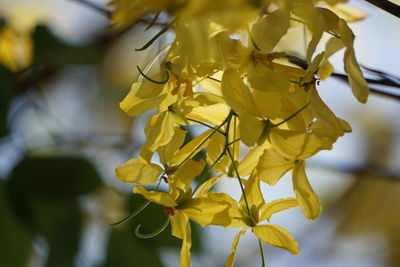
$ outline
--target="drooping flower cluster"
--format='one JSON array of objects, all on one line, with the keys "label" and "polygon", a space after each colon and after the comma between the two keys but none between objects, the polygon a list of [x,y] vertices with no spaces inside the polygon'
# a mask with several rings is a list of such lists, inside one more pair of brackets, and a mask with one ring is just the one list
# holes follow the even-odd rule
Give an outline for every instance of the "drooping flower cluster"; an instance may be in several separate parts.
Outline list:
[{"label": "drooping flower cluster", "polygon": [[[133,84],[130,92],[119,105],[130,116],[137,116],[149,110],[158,111],[149,120],[144,130],[147,138],[138,158],[131,159],[115,169],[117,176],[121,181],[142,185],[134,188],[134,192],[142,195],[148,200],[163,206],[172,226],[172,234],[183,241],[181,253],[181,266],[189,266],[191,240],[189,219],[203,226],[212,225],[242,228],[235,239],[226,266],[233,266],[238,239],[249,229],[263,242],[285,249],[294,254],[298,253],[298,246],[292,235],[282,228],[268,222],[274,213],[298,206],[307,218],[316,219],[321,211],[320,201],[307,179],[305,160],[322,150],[329,150],[338,137],[351,130],[350,124],[335,115],[319,96],[317,88],[320,79],[326,79],[334,71],[328,57],[344,48],[344,68],[354,95],[362,103],[366,102],[368,95],[368,87],[356,60],[353,46],[354,35],[341,15],[350,20],[360,19],[357,14],[343,11],[343,7],[337,3],[343,1],[279,0],[225,0],[221,1],[193,0],[146,1],[142,0],[116,0],[111,3],[115,8],[113,19],[116,29],[126,27],[144,16],[151,14],[167,13],[171,20],[157,36],[169,30],[175,33],[175,38],[170,45],[157,74],[148,75],[138,68],[143,77]],[[260,187],[261,182],[274,186],[283,175],[291,171],[295,197],[265,203]],[[291,29],[303,26],[309,36],[305,54],[301,56],[279,50],[279,43],[290,36]],[[239,203],[228,194],[211,192],[212,185],[224,177],[234,177],[243,192]],[[196,124],[209,128],[185,144],[187,132],[181,126]],[[163,181],[169,185],[169,192],[149,191],[142,186],[158,184]],[[203,172],[214,173],[214,177],[204,181],[195,178]],[[206,157],[198,161],[193,159],[203,149]],[[154,162],[154,154],[158,154],[160,166]],[[317,53],[317,47],[325,47]],[[197,184],[194,190],[191,184]]]}]

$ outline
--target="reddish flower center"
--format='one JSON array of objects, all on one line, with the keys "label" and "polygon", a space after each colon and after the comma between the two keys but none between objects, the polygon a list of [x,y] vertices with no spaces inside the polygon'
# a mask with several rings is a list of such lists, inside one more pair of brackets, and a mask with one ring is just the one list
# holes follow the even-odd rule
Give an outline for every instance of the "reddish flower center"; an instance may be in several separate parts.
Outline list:
[{"label": "reddish flower center", "polygon": [[173,207],[166,207],[165,206],[164,211],[167,216],[174,216],[175,214],[175,208]]}]

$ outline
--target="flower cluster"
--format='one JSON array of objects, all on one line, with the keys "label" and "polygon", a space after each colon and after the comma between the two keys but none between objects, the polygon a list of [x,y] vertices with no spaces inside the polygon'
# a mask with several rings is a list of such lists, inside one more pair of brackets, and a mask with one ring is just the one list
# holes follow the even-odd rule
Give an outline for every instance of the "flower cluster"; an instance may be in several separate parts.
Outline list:
[{"label": "flower cluster", "polygon": [[[344,68],[354,95],[361,102],[366,102],[368,95],[368,87],[356,60],[353,46],[354,36],[345,19],[356,20],[361,18],[357,13],[345,12],[342,5],[336,5],[342,1],[282,0],[224,0],[220,1],[180,0],[116,0],[111,3],[114,7],[113,20],[116,28],[121,29],[147,15],[165,13],[171,20],[143,49],[168,30],[174,31],[175,36],[156,73],[148,75],[138,67],[142,77],[132,85],[131,90],[119,105],[129,116],[137,116],[154,108],[157,112],[148,121],[144,131],[147,139],[140,152],[140,157],[132,159],[116,168],[117,177],[124,182],[140,184],[132,190],[149,201],[164,206],[174,236],[183,240],[181,252],[181,266],[190,266],[190,249],[191,245],[190,220],[203,226],[216,225],[231,228],[241,228],[234,241],[226,266],[233,266],[238,240],[247,230],[251,230],[261,242],[285,249],[294,254],[298,253],[298,245],[290,233],[281,227],[268,222],[274,213],[298,206],[306,218],[316,219],[321,211],[320,200],[311,187],[305,172],[306,165],[305,160],[322,150],[330,150],[338,137],[351,130],[350,124],[335,115],[319,96],[317,86],[320,80],[329,77],[333,71],[328,57],[344,48]],[[275,185],[283,175],[291,171],[295,198],[280,199],[266,203],[260,188],[261,183]],[[304,56],[295,55],[288,51],[279,51],[279,43],[290,36],[291,30],[303,26],[309,37]],[[240,201],[234,200],[229,194],[212,192],[211,188],[220,178],[231,177],[237,180],[242,192]],[[187,133],[183,125],[202,125],[208,129],[186,143]],[[143,186],[158,184],[167,182],[170,191],[148,190]],[[205,181],[197,177],[203,172],[213,173],[213,177]],[[203,159],[197,161],[193,158],[201,151],[206,151]],[[158,154],[159,164],[154,163],[154,154]],[[317,47],[324,47],[323,51],[317,53]]]}]

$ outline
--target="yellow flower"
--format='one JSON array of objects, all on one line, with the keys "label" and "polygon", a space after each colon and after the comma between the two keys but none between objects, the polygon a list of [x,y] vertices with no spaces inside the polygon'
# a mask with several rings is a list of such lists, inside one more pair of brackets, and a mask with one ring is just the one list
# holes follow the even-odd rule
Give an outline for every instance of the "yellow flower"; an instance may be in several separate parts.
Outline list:
[{"label": "yellow flower", "polygon": [[258,162],[256,169],[256,176],[263,181],[271,185],[275,185],[284,174],[293,169],[292,177],[293,189],[296,195],[300,208],[305,216],[310,219],[316,219],[319,215],[321,211],[321,206],[319,198],[313,190],[307,178],[305,171],[305,161],[301,160],[287,159],[271,148],[269,148],[264,150],[264,151]]},{"label": "yellow flower", "polygon": [[32,42],[30,36],[30,32],[21,31],[17,31],[10,27],[5,26],[0,29],[0,64],[4,65],[12,71],[18,71],[23,69],[27,67],[31,64],[32,60]]},{"label": "yellow flower", "polygon": [[265,221],[269,221],[274,213],[298,206],[297,200],[293,198],[280,199],[267,203],[264,201],[260,187],[260,182],[257,175],[251,175],[247,181],[244,181],[245,187],[244,194],[239,203],[238,211],[233,212],[234,216],[240,214],[240,217],[235,219],[229,227],[244,227],[236,236],[233,242],[231,251],[225,265],[227,267],[233,266],[237,248],[240,237],[244,235],[246,231],[250,229],[262,242],[290,251],[293,254],[299,254],[298,245],[291,234],[281,227],[274,224],[259,224]]},{"label": "yellow flower", "polygon": [[[232,216],[230,208],[227,202],[223,201],[226,197],[221,193],[214,193],[214,199],[208,198],[208,193],[204,193],[208,190],[209,183],[203,185],[204,188],[199,188],[197,195],[192,196],[191,182],[200,173],[204,166],[204,162],[188,160],[172,177],[168,178],[169,192],[164,192],[148,191],[143,187],[134,187],[134,192],[140,194],[148,200],[154,203],[164,206],[165,212],[168,216],[171,226],[172,235],[183,240],[181,251],[181,266],[190,267],[191,229],[189,219],[203,226],[214,225],[220,225],[225,226],[231,224]],[[218,198],[222,200],[215,200]]]}]

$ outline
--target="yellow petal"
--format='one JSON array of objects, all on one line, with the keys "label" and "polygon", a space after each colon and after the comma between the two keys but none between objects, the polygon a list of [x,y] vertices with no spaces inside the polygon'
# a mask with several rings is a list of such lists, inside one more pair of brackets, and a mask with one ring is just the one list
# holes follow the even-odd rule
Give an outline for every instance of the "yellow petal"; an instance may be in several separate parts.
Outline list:
[{"label": "yellow petal", "polygon": [[294,161],[286,159],[273,149],[265,149],[256,167],[257,173],[261,180],[271,185],[275,185],[284,174],[294,167]]},{"label": "yellow petal", "polygon": [[182,163],[182,162],[188,158],[192,158],[193,157],[201,150],[207,145],[210,140],[210,137],[217,133],[212,129],[207,131],[193,139],[188,143],[181,148],[174,156],[171,160],[170,162],[172,166],[177,166]]},{"label": "yellow petal", "polygon": [[[245,227],[246,225],[242,217],[242,214],[238,205],[237,201],[227,194],[223,193],[208,192],[206,196],[209,200],[217,202],[222,202],[229,207],[228,210],[230,218],[230,223],[226,225],[224,224],[229,222],[227,217],[225,217],[219,216],[220,224],[227,228],[234,228]],[[224,213],[221,214],[224,215]]]},{"label": "yellow petal", "polygon": [[10,27],[4,26],[0,29],[0,64],[4,65],[12,71],[18,71],[23,69],[27,67],[31,64],[32,60],[33,48],[29,30],[25,32],[22,31],[18,32]]},{"label": "yellow petal", "polygon": [[345,47],[345,45],[342,40],[336,37],[331,37],[328,41],[325,46],[325,58],[328,58],[341,49]]},{"label": "yellow petal", "polygon": [[273,128],[270,132],[270,140],[273,148],[283,156],[289,159],[304,159],[309,157],[313,155],[318,152],[321,148],[322,144],[320,140],[314,135],[306,132],[304,133],[300,133],[292,131],[284,130]]},{"label": "yellow petal", "polygon": [[140,158],[144,159],[146,162],[150,162],[154,153],[154,152],[149,149],[147,144],[146,143],[141,147],[140,154]]},{"label": "yellow petal", "polygon": [[147,135],[147,144],[150,150],[153,151],[157,150],[161,146],[163,146],[169,143],[174,135],[174,130],[176,126],[176,123],[173,117],[169,111],[166,111],[155,115],[156,119],[154,123],[151,127],[147,127],[148,130]]},{"label": "yellow petal", "polygon": [[187,216],[183,213],[178,210],[175,210],[175,214],[170,216],[169,217],[171,224],[171,231],[172,235],[180,239],[184,239],[186,234],[187,227],[186,225],[188,224],[189,220]]},{"label": "yellow petal", "polygon": [[200,175],[203,169],[204,169],[205,164],[204,160],[196,161],[189,159],[181,166],[178,169],[174,174],[171,181],[170,180],[171,187],[173,184],[173,186],[182,190],[189,188],[193,180],[196,176]]},{"label": "yellow petal", "polygon": [[[221,48],[222,59],[224,60],[224,64],[226,68],[239,69],[243,63],[248,59],[249,50],[244,46],[240,40],[233,39],[229,37],[229,32],[224,31],[217,34],[215,38],[217,38]],[[235,16],[235,21],[237,18]]]},{"label": "yellow petal", "polygon": [[341,18],[349,22],[354,22],[365,19],[368,15],[360,9],[352,7],[348,5],[337,4],[339,5],[331,6],[332,5],[326,7],[336,14]]},{"label": "yellow petal", "polygon": [[248,229],[249,228],[243,228],[235,237],[233,241],[231,251],[229,255],[225,264],[225,267],[233,267],[233,266],[235,259],[238,243],[240,239],[245,233]]},{"label": "yellow petal", "polygon": [[321,80],[325,80],[326,79],[333,73],[334,69],[333,65],[328,61],[327,60],[323,62],[320,67],[317,73]]},{"label": "yellow petal", "polygon": [[146,80],[141,81],[133,84],[130,92],[126,96],[120,103],[120,108],[126,113],[131,116],[137,116],[147,111],[157,107],[165,98],[167,94],[163,93],[164,85],[155,84],[150,82]]},{"label": "yellow petal", "polygon": [[172,196],[168,193],[164,192],[148,191],[142,186],[138,186],[133,188],[133,192],[141,195],[148,200],[154,203],[167,207],[175,207],[177,204]]},{"label": "yellow petal", "polygon": [[120,180],[124,182],[145,185],[150,185],[154,184],[162,173],[163,169],[157,165],[147,162],[141,158],[134,158],[117,167],[116,170],[116,175]]},{"label": "yellow petal", "polygon": [[305,216],[309,219],[317,219],[321,211],[321,206],[319,197],[315,193],[312,188],[306,176],[305,169],[305,161],[300,161],[293,170],[293,188],[301,210]]},{"label": "yellow petal", "polygon": [[312,57],[319,42],[320,41],[325,29],[325,21],[323,16],[319,15],[318,17],[317,15],[316,21],[313,21],[312,34],[312,38],[308,45],[306,59],[307,57],[307,62],[312,62]]},{"label": "yellow petal", "polygon": [[206,154],[207,158],[207,162],[210,166],[215,165],[215,161],[219,158],[225,147],[225,136],[219,133],[215,133],[210,139],[210,142],[207,147]]},{"label": "yellow petal", "polygon": [[251,32],[251,36],[255,43],[262,53],[268,53],[272,51],[272,50],[283,36],[286,34],[289,27],[289,11],[285,9],[279,9],[266,16],[265,16],[255,23],[253,27]]},{"label": "yellow petal", "polygon": [[251,62],[253,63],[249,65],[247,70],[248,80],[252,87],[253,88],[260,91],[279,91],[286,92],[290,87],[290,83],[288,79],[281,74],[267,67],[262,64],[255,62]]},{"label": "yellow petal", "polygon": [[114,7],[114,11],[112,13],[113,28],[116,30],[122,30],[136,22],[139,19],[147,14],[156,13],[164,8],[168,5],[168,1],[161,0],[151,1],[152,2],[141,0],[136,1],[126,0],[114,0],[109,3],[109,5]]},{"label": "yellow petal", "polygon": [[314,75],[317,71],[324,57],[324,52],[321,52],[321,53],[317,55],[308,67],[305,74],[303,82],[306,83],[311,81],[314,77],[313,77]]},{"label": "yellow petal", "polygon": [[355,56],[355,52],[353,46],[354,36],[351,30],[348,26],[345,21],[339,20],[338,24],[340,32],[341,39],[347,47],[345,51],[344,58],[344,69],[348,76],[348,80],[353,92],[354,96],[362,103],[366,103],[368,97],[369,91],[368,84],[364,78],[358,63]]},{"label": "yellow petal", "polygon": [[283,228],[277,225],[271,224],[263,225],[257,226],[253,228],[253,233],[263,242],[271,245],[277,247],[288,250],[293,254],[298,254],[299,252],[298,248],[298,244],[290,233]]},{"label": "yellow petal", "polygon": [[[272,119],[276,118],[279,114],[281,110],[282,92],[264,92],[255,90],[254,92],[253,90],[253,98],[259,112],[260,117],[264,119]],[[288,90],[289,86],[285,89]]]},{"label": "yellow petal", "polygon": [[177,20],[174,24],[174,28],[176,36],[169,52],[171,58],[172,64],[171,68],[177,75],[186,79],[191,79],[195,76],[202,77],[212,75],[216,69],[221,69],[222,62],[219,51],[219,45],[215,38],[210,38],[210,24],[207,16],[198,16],[185,19],[186,20]]},{"label": "yellow petal", "polygon": [[[248,179],[243,181],[245,189],[244,191],[245,197],[246,195],[247,202],[250,207],[250,208],[255,207],[257,210],[257,218],[258,216],[258,208],[265,203],[264,202],[264,201],[262,193],[260,187],[260,181],[257,175],[253,172]],[[245,205],[243,196],[240,201],[243,205],[244,206]]]},{"label": "yellow petal", "polygon": [[320,97],[315,87],[310,89],[308,93],[308,99],[311,104],[309,107],[312,111],[317,121],[310,127],[315,134],[319,136],[327,136],[336,138],[343,135],[345,131],[344,130],[340,121],[336,116],[323,101]]},{"label": "yellow petal", "polygon": [[355,56],[354,48],[349,48],[345,50],[344,59],[344,69],[348,76],[348,80],[353,92],[354,96],[362,103],[366,103],[368,98],[369,93],[369,89],[368,84],[365,79],[362,73],[358,63]]},{"label": "yellow petal", "polygon": [[241,140],[246,146],[251,147],[259,140],[263,132],[266,125],[263,120],[253,115],[246,112],[241,112],[239,115],[240,125],[239,123],[240,135]]},{"label": "yellow petal", "polygon": [[186,228],[185,235],[183,239],[182,244],[180,256],[180,267],[189,267],[191,266],[190,259],[190,251],[192,244],[191,235],[191,231],[190,224],[188,221],[186,224]]},{"label": "yellow petal", "polygon": [[186,114],[187,119],[193,119],[204,122],[205,123],[210,123],[216,125],[218,125],[222,123],[222,122],[227,116],[229,112],[228,106],[224,103],[217,103],[219,104],[215,104],[207,106],[197,106],[192,108],[191,111]]},{"label": "yellow petal", "polygon": [[243,176],[246,176],[250,174],[256,166],[261,156],[264,152],[264,148],[265,149],[271,145],[267,142],[262,143],[262,144],[255,147],[249,151],[248,152],[243,159],[239,164],[238,172]]},{"label": "yellow petal", "polygon": [[158,148],[157,151],[159,155],[160,159],[160,161],[164,166],[168,162],[179,149],[182,145],[185,139],[186,135],[186,131],[185,131],[178,127],[175,127],[173,136],[170,142],[167,144]]},{"label": "yellow petal", "polygon": [[224,73],[221,84],[221,89],[227,103],[237,112],[247,112],[257,116],[259,115],[259,111],[257,110],[251,93],[248,87],[244,83],[240,77],[239,73],[233,70],[228,69]]},{"label": "yellow petal", "polygon": [[299,205],[297,200],[294,198],[288,198],[284,199],[278,199],[270,202],[263,205],[260,212],[260,222],[265,220],[269,221],[273,214],[277,213],[277,212],[281,211],[295,207]]},{"label": "yellow petal", "polygon": [[210,178],[205,182],[201,184],[197,190],[196,196],[199,197],[201,197],[205,195],[214,185],[222,176],[222,174],[214,177]]},{"label": "yellow petal", "polygon": [[[180,206],[179,205],[179,210],[187,215],[190,219],[203,226],[214,225],[220,225],[225,226],[231,224],[232,218],[229,208],[228,203],[224,202],[222,197],[223,193],[213,193],[214,199],[210,199],[206,196],[193,198],[192,200],[186,202]],[[214,200],[216,195],[221,195],[221,200],[216,201]]]}]

